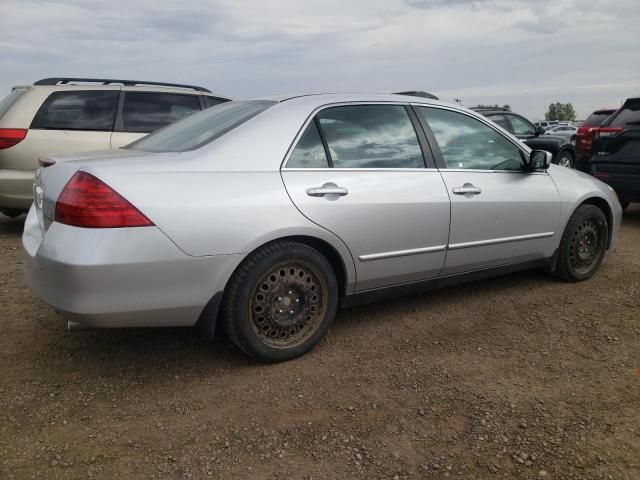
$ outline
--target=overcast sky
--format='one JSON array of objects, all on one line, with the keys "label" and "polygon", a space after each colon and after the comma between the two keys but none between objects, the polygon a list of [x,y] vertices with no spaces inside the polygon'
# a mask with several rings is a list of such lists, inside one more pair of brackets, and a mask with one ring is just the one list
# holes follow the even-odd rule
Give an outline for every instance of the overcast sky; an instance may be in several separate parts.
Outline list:
[{"label": "overcast sky", "polygon": [[120,78],[200,84],[220,94],[240,98],[295,92],[325,91],[373,92],[415,89],[427,90],[448,101],[458,96],[466,107],[482,103],[511,104],[513,109],[535,120],[542,118],[550,102],[572,102],[582,119],[597,107],[617,107],[624,98],[640,93],[640,0],[539,0],[535,1],[465,0],[178,0],[0,0],[0,97],[5,96],[13,85],[30,83],[49,76],[78,76]]}]

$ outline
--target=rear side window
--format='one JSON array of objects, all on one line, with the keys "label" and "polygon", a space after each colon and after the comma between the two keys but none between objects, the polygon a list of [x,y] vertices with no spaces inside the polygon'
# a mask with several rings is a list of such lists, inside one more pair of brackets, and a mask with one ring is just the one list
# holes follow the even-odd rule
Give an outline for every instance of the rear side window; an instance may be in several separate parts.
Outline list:
[{"label": "rear side window", "polygon": [[632,101],[627,101],[623,107],[614,114],[608,126],[624,128],[628,126],[640,126],[640,99]]},{"label": "rear side window", "polygon": [[240,101],[226,102],[183,119],[145,137],[127,146],[129,149],[153,152],[180,152],[194,150],[220,137],[277,103],[273,101]]},{"label": "rear side window", "polygon": [[112,131],[115,118],[119,95],[119,91],[61,91],[52,93],[45,101],[36,114],[30,128],[35,129],[104,131]]},{"label": "rear side window", "polygon": [[228,101],[223,99],[204,95],[206,96],[203,96],[205,107],[206,109],[219,104]]},{"label": "rear side window", "polygon": [[593,126],[599,126],[603,124],[605,120],[609,118],[613,112],[594,112],[584,121],[584,125]]},{"label": "rear side window", "polygon": [[199,96],[191,95],[158,93],[126,92],[123,105],[122,116],[122,124],[118,131],[141,133],[148,133],[165,126],[200,110]]},{"label": "rear side window", "polygon": [[425,165],[418,139],[412,123],[404,107],[395,105],[359,105],[327,108],[318,114],[319,123],[327,145],[334,168],[424,168]]},{"label": "rear side window", "polygon": [[315,121],[311,121],[292,153],[287,163],[287,168],[327,168],[329,165],[323,144]]},{"label": "rear side window", "polygon": [[14,90],[0,102],[0,117],[1,119],[4,115],[25,92],[23,91]]}]

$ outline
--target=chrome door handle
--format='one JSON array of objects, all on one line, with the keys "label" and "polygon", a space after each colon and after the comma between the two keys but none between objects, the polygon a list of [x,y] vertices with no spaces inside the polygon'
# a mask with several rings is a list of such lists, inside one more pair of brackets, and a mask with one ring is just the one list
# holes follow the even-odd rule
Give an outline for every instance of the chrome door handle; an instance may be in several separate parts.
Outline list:
[{"label": "chrome door handle", "polygon": [[466,183],[461,187],[456,187],[452,189],[452,193],[459,195],[474,195],[481,194],[482,190],[480,188],[468,183]]},{"label": "chrome door handle", "polygon": [[322,187],[318,187],[310,188],[306,190],[307,195],[314,197],[322,197],[326,195],[344,196],[348,194],[348,188],[340,187],[332,183],[325,183]]}]

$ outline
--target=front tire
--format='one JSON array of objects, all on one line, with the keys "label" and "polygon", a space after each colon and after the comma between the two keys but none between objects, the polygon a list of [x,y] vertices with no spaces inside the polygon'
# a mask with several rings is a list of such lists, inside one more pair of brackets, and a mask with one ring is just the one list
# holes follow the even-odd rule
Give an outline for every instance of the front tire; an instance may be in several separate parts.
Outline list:
[{"label": "front tire", "polygon": [[567,223],[559,248],[558,259],[555,274],[561,279],[567,282],[575,282],[585,280],[591,277],[599,267],[604,257],[608,240],[608,228],[607,219],[601,209],[593,205],[584,204],[578,207]]},{"label": "front tire", "polygon": [[222,325],[230,340],[243,352],[262,362],[279,362],[297,357],[311,350],[324,335],[335,317],[338,301],[338,286],[332,267],[322,254],[310,246],[292,241],[277,241],[260,248],[248,256],[233,274],[226,289],[222,307]]}]

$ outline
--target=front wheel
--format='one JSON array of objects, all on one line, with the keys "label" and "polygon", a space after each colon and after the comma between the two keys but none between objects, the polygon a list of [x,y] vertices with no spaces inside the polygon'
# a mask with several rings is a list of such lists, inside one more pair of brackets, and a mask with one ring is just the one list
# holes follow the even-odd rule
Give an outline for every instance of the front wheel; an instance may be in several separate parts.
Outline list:
[{"label": "front wheel", "polygon": [[558,261],[555,273],[561,279],[568,282],[575,282],[588,279],[595,273],[602,261],[605,253],[608,239],[608,227],[606,217],[600,208],[593,205],[581,205],[576,210],[567,223],[560,245],[558,255]]},{"label": "front wheel", "polygon": [[574,168],[574,160],[573,156],[569,150],[562,150],[557,156],[554,162],[558,165],[568,168]]},{"label": "front wheel", "polygon": [[301,355],[312,349],[325,334],[333,320],[337,309],[338,289],[336,278],[331,265],[321,253],[307,245],[290,241],[278,241],[262,247],[247,257],[234,273],[225,292],[222,310],[223,327],[231,341],[240,349],[257,360],[265,362],[274,362],[288,360]]}]

